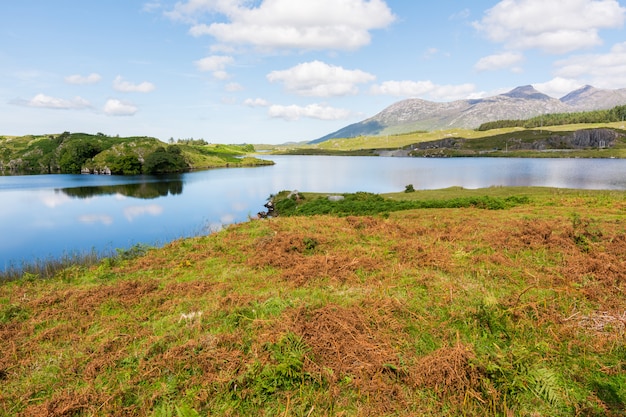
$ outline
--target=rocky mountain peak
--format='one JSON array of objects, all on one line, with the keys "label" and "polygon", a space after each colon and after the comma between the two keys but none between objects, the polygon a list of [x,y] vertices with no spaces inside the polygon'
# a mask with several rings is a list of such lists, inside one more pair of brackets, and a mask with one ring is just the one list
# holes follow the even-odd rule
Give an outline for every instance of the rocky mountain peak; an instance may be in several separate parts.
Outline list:
[{"label": "rocky mountain peak", "polygon": [[525,86],[521,86],[501,95],[506,97],[520,99],[543,100],[550,100],[551,97],[538,91],[531,85],[527,85]]},{"label": "rocky mountain peak", "polygon": [[309,143],[318,143],[335,138],[347,138],[364,135],[398,134],[421,130],[431,131],[442,129],[460,128],[473,129],[488,121],[526,119],[543,114],[560,113],[607,109],[620,105],[626,105],[626,89],[610,90],[598,89],[588,84],[570,93],[559,100],[537,91],[532,85],[524,85],[500,95],[473,100],[459,100],[448,102],[433,102],[421,99],[407,99],[395,103],[373,116],[360,122],[352,124]]},{"label": "rocky mountain peak", "polygon": [[565,103],[573,103],[585,97],[589,97],[601,91],[600,90],[590,85],[586,85],[582,87],[569,93],[561,98],[560,100]]},{"label": "rocky mountain peak", "polygon": [[603,109],[608,109],[620,105],[626,104],[626,89],[608,90],[596,88],[590,85],[586,85],[576,90],[571,92],[560,99],[561,102],[579,111],[585,111]]}]

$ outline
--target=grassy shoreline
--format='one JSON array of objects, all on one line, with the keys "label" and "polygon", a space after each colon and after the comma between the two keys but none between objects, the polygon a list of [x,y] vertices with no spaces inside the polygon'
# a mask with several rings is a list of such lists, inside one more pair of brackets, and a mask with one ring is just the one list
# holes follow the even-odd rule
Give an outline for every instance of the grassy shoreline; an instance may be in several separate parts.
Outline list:
[{"label": "grassy shoreline", "polygon": [[[626,158],[626,126],[622,121],[613,123],[598,123],[576,124],[525,129],[517,127],[501,128],[484,131],[465,129],[452,129],[436,131],[422,131],[402,134],[333,139],[316,144],[300,144],[265,146],[258,146],[258,149],[272,150],[275,154],[310,155],[375,156],[381,155],[396,156],[432,157],[511,157],[534,158]],[[551,138],[572,135],[575,131],[606,129],[613,131],[619,136],[613,145],[601,148],[595,147],[582,148],[565,144],[545,143],[536,149],[527,149],[530,144],[544,142]]]},{"label": "grassy shoreline", "polygon": [[[621,416],[626,404],[626,192],[504,187],[473,190],[455,188],[383,195],[386,201],[425,201],[487,196],[491,198],[526,197],[519,204],[495,210],[473,205],[451,208],[415,208],[374,215],[294,215],[237,224],[212,235],[181,239],[126,259],[102,260],[97,265],[68,267],[49,280],[24,279],[0,283],[0,416],[123,415],[150,416],[241,415],[384,415]],[[305,193],[301,205],[325,196]]]}]

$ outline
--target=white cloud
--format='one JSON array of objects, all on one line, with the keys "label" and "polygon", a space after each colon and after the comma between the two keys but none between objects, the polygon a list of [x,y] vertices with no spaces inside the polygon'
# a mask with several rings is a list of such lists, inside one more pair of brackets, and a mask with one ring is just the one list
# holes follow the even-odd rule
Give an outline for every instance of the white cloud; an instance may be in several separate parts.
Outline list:
[{"label": "white cloud", "polygon": [[596,46],[603,43],[597,31],[601,29],[621,27],[625,19],[626,11],[617,0],[562,0],[558,1],[534,0],[503,0],[487,11],[480,22],[474,22],[474,27],[495,43],[502,43],[511,49],[527,49],[536,48],[551,53],[565,53],[580,49]]},{"label": "white cloud", "polygon": [[439,52],[440,51],[436,48],[432,47],[430,48],[428,48],[423,54],[423,59],[425,59],[427,60],[432,58],[438,54]]},{"label": "white cloud", "polygon": [[560,77],[556,77],[551,80],[547,82],[534,84],[533,85],[537,90],[542,92],[548,95],[556,98],[560,98],[569,93],[583,86],[585,84],[573,79],[568,79]]},{"label": "white cloud", "polygon": [[351,114],[349,110],[335,108],[318,104],[313,104],[305,106],[289,105],[291,106],[274,105],[270,106],[268,113],[271,118],[282,118],[289,121],[294,121],[303,118],[307,118],[323,120],[340,120],[347,119]]},{"label": "white cloud", "polygon": [[61,193],[56,193],[52,195],[43,195],[42,200],[43,204],[50,208],[54,208],[63,204],[68,203],[72,200],[68,195]]},{"label": "white cloud", "polygon": [[142,11],[148,13],[152,13],[162,8],[162,6],[159,1],[152,1],[150,2],[146,2],[142,7]]},{"label": "white cloud", "polygon": [[353,95],[358,93],[357,84],[374,81],[376,76],[359,70],[347,70],[341,67],[331,65],[318,61],[313,62],[303,63],[286,70],[272,72],[267,75],[267,79],[271,82],[282,82],[288,91],[299,95],[308,96],[324,97]]},{"label": "white cloud", "polygon": [[229,74],[225,70],[225,68],[233,63],[234,61],[233,57],[229,56],[219,55],[212,55],[214,56],[209,56],[194,62],[194,63],[199,71],[207,72],[211,72],[215,78],[220,80],[224,80],[229,78]]},{"label": "white cloud", "polygon": [[626,85],[626,42],[613,45],[609,53],[603,54],[591,54],[574,56],[567,59],[556,62],[556,75],[563,78],[580,80],[580,84],[590,84],[600,88],[624,88]]},{"label": "white cloud", "polygon": [[116,91],[125,92],[134,92],[147,93],[156,89],[155,85],[149,82],[143,82],[138,84],[134,84],[123,80],[121,76],[118,75],[113,82],[113,87]]},{"label": "white cloud", "polygon": [[398,97],[420,97],[429,96],[436,100],[454,100],[466,98],[476,90],[474,84],[448,85],[438,85],[430,81],[406,81],[386,81],[379,85],[372,86],[370,93],[377,95],[388,95]]},{"label": "white cloud", "polygon": [[131,206],[124,208],[124,214],[128,221],[131,222],[137,217],[149,214],[153,216],[157,216],[163,213],[163,207],[159,205],[153,204],[154,205],[140,206]]},{"label": "white cloud", "polygon": [[[367,45],[371,39],[370,31],[387,27],[396,18],[383,0],[263,0],[259,3],[242,0],[190,0],[177,3],[173,10],[165,14],[171,18],[194,24],[189,31],[193,36],[210,35],[216,38],[219,42],[227,44],[251,45],[261,48],[286,48],[351,50]],[[197,23],[206,12],[220,13],[226,17],[227,22],[218,22],[207,24]]]},{"label": "white cloud", "polygon": [[80,85],[85,84],[95,84],[101,80],[101,76],[96,73],[92,73],[86,76],[82,76],[77,74],[65,77],[65,82],[69,84],[76,84]]},{"label": "white cloud", "polygon": [[230,83],[229,83],[225,86],[225,90],[229,92],[233,92],[242,91],[244,90],[244,88],[241,84],[234,82]]},{"label": "white cloud", "polygon": [[490,55],[482,58],[475,64],[474,68],[479,71],[491,71],[511,68],[512,71],[517,72],[522,70],[516,65],[522,62],[524,58],[523,54],[515,52],[503,52],[505,53]]},{"label": "white cloud", "polygon": [[107,215],[103,215],[91,214],[93,215],[86,214],[88,215],[83,215],[79,216],[78,220],[83,223],[91,224],[94,223],[101,223],[105,225],[109,225],[113,223],[113,219],[111,216]]},{"label": "white cloud", "polygon": [[270,104],[267,100],[259,98],[253,99],[248,99],[244,100],[244,105],[251,107],[268,107]]},{"label": "white cloud", "polygon": [[19,100],[14,103],[24,105],[28,107],[32,107],[65,110],[90,108],[91,104],[86,100],[78,96],[70,100],[49,96],[42,94],[38,94],[29,101]]},{"label": "white cloud", "polygon": [[452,14],[449,18],[449,20],[464,20],[469,18],[471,14],[470,10],[466,8],[456,13]]},{"label": "white cloud", "polygon": [[104,113],[111,116],[132,116],[138,111],[137,107],[130,103],[121,101],[117,99],[108,99],[104,107]]}]

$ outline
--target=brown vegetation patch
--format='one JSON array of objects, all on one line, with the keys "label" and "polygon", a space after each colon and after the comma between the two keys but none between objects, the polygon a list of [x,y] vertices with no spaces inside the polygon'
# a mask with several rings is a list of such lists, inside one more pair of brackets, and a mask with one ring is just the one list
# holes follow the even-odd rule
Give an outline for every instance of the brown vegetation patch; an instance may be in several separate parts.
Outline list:
[{"label": "brown vegetation patch", "polygon": [[301,285],[317,278],[328,278],[344,283],[354,277],[358,270],[371,271],[375,269],[378,264],[371,258],[358,253],[354,256],[338,253],[321,253],[320,247],[326,244],[323,240],[303,233],[293,232],[279,232],[270,239],[263,239],[264,248],[259,250],[250,256],[247,261],[249,265],[258,268],[270,266],[279,269],[282,278],[295,284]]},{"label": "brown vegetation patch", "polygon": [[413,267],[424,267],[435,268],[443,270],[447,270],[453,267],[449,251],[444,247],[435,243],[426,243],[416,240],[406,240],[394,245],[390,249],[396,254],[398,261],[403,264],[407,264]]},{"label": "brown vegetation patch", "polygon": [[458,396],[461,401],[467,393],[477,398],[480,387],[481,373],[470,363],[475,357],[472,346],[460,343],[453,347],[443,347],[419,359],[413,368],[411,374],[413,381],[417,386],[426,387],[433,390],[442,395],[453,395]]},{"label": "brown vegetation patch", "polygon": [[566,232],[562,221],[553,220],[531,219],[522,219],[520,220],[510,220],[502,227],[494,231],[488,238],[491,241],[494,248],[501,248],[511,250],[546,247],[557,247],[564,248],[573,246],[574,243],[569,239],[565,239],[563,236]]},{"label": "brown vegetation patch", "polygon": [[385,311],[368,310],[358,307],[346,307],[330,304],[321,308],[313,310],[302,308],[294,310],[288,321],[290,330],[300,335],[312,350],[315,363],[310,363],[309,366],[317,367],[316,371],[324,373],[324,369],[331,369],[332,373],[325,375],[335,382],[346,376],[355,377],[360,388],[367,388],[375,375],[399,368],[397,353],[391,343],[399,336],[393,332],[399,330],[396,322]]},{"label": "brown vegetation patch", "polygon": [[52,293],[41,297],[29,304],[34,309],[40,311],[42,319],[47,316],[54,317],[81,317],[92,315],[105,301],[114,300],[125,306],[136,304],[144,297],[158,290],[158,285],[156,281],[147,281],[129,280],[119,282],[114,285],[103,284],[96,287],[85,289],[71,289]]},{"label": "brown vegetation patch", "polygon": [[341,401],[343,390],[347,387],[367,397],[369,414],[379,415],[404,409],[408,404],[402,381],[409,377],[400,364],[399,351],[395,345],[401,339],[401,328],[385,305],[375,306],[373,302],[370,306],[355,306],[347,307],[331,304],[316,309],[302,308],[287,310],[278,326],[274,326],[270,335],[264,335],[264,340],[279,339],[280,335],[289,332],[299,335],[311,350],[304,363],[304,372],[326,382],[328,399],[333,402]]},{"label": "brown vegetation patch", "polygon": [[220,284],[214,282],[209,279],[210,278],[204,279],[199,278],[192,281],[182,282],[174,282],[167,284],[163,290],[164,295],[168,297],[174,297],[178,299],[182,297],[184,298],[191,297],[199,297],[210,294],[215,293],[216,290],[220,288]]},{"label": "brown vegetation patch", "polygon": [[92,395],[74,392],[63,392],[56,395],[52,398],[39,405],[28,407],[23,415],[31,417],[68,417],[77,416],[90,411],[96,399]]},{"label": "brown vegetation patch", "polygon": [[[597,303],[601,309],[622,310],[626,308],[626,260],[620,255],[614,255],[625,249],[614,247],[611,252],[605,253],[597,249],[587,252],[578,252],[567,257],[562,268],[562,273],[567,281],[578,286],[588,299]],[[626,246],[624,242],[620,241],[621,245]]]}]

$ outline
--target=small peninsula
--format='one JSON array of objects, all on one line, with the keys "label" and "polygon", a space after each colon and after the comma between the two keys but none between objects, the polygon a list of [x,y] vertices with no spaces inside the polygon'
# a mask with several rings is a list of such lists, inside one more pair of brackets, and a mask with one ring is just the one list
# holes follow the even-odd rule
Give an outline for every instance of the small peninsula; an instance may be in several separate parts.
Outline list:
[{"label": "small peninsula", "polygon": [[272,161],[260,159],[250,156],[255,150],[253,145],[246,144],[236,145],[210,144],[203,140],[184,139],[165,143],[153,137],[112,137],[101,133],[93,134],[64,132],[60,134],[19,136],[0,136],[0,174],[5,175],[66,173],[71,174],[114,174],[121,175],[160,174],[212,168],[272,165]]}]

